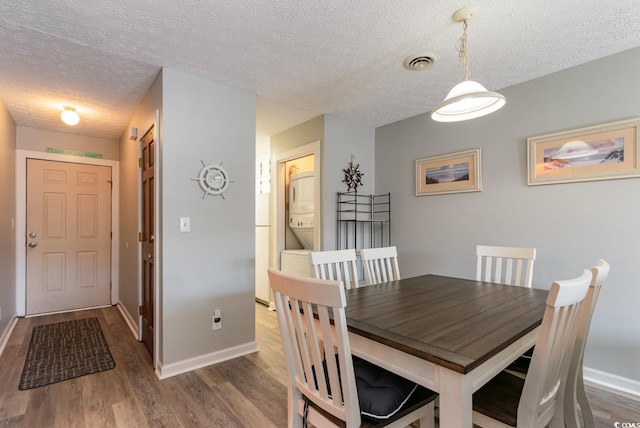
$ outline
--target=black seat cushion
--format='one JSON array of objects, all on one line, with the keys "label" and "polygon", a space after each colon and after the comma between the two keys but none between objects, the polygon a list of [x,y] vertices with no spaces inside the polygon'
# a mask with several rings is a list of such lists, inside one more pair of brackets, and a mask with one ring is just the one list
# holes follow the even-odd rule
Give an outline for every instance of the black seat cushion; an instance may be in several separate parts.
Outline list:
[{"label": "black seat cushion", "polygon": [[[404,378],[357,357],[353,356],[353,364],[360,409],[363,420],[362,426],[366,428],[382,426],[411,412],[423,406],[436,399],[438,394]],[[325,378],[329,378],[325,361],[322,366],[325,372]],[[331,420],[335,419],[320,409],[315,408]],[[339,421],[333,421],[339,426]],[[312,367],[314,374],[315,379],[315,369]],[[332,393],[328,385],[329,393]]]},{"label": "black seat cushion", "polygon": [[401,410],[418,388],[417,384],[379,367],[357,357],[353,357],[353,363],[360,408],[362,416],[378,421],[383,420],[387,420],[392,417]]}]

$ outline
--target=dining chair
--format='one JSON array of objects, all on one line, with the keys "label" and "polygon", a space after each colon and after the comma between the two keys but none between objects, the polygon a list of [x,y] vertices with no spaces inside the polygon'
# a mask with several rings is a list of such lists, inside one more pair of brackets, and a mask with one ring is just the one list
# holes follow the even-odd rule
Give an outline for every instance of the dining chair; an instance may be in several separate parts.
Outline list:
[{"label": "dining chair", "polygon": [[587,294],[582,312],[579,321],[576,340],[569,369],[567,384],[565,395],[565,408],[564,412],[565,420],[565,425],[569,428],[578,428],[581,426],[579,421],[578,410],[578,406],[580,408],[585,428],[595,428],[595,422],[592,410],[586,395],[583,377],[583,361],[585,348],[591,321],[597,300],[602,286],[607,279],[610,269],[610,265],[605,261],[600,258],[592,269],[593,278]]},{"label": "dining chair", "polygon": [[371,248],[361,249],[360,254],[364,269],[365,284],[371,285],[400,279],[397,251],[396,246],[389,246],[391,247]]},{"label": "dining chair", "polygon": [[478,245],[476,249],[477,262],[476,275],[476,280],[511,285],[531,287],[532,283],[533,266],[536,254],[536,248],[504,247]]},{"label": "dining chair", "polygon": [[357,272],[357,258],[355,249],[347,249],[343,250],[335,250],[310,252],[309,257],[313,278],[320,279],[343,281],[346,289],[357,288],[359,285],[359,280]]},{"label": "dining chair", "polygon": [[567,380],[570,360],[580,319],[581,312],[593,275],[591,271],[585,270],[579,278],[553,282],[547,299],[545,311],[527,376],[523,379],[505,371],[501,372],[473,394],[473,423],[482,427],[547,427],[564,427],[564,387]]},{"label": "dining chair", "polygon": [[346,299],[343,281],[306,278],[270,269],[268,273],[274,296],[289,377],[288,392],[288,427],[317,426],[344,426],[348,428],[364,426],[406,426],[415,421],[420,420],[420,427],[434,427],[434,401],[438,394],[365,361],[352,356],[345,315]]},{"label": "dining chair", "polygon": [[[578,408],[581,410],[584,428],[595,428],[595,422],[590,404],[587,398],[583,377],[583,359],[591,321],[602,285],[606,282],[610,269],[610,265],[600,258],[591,270],[593,277],[585,299],[578,323],[575,345],[573,349],[571,361],[567,378],[567,385],[565,393],[564,408],[565,425],[569,428],[577,428],[581,427]],[[508,367],[509,372],[523,378],[527,375],[531,359],[522,355],[514,364]]]}]

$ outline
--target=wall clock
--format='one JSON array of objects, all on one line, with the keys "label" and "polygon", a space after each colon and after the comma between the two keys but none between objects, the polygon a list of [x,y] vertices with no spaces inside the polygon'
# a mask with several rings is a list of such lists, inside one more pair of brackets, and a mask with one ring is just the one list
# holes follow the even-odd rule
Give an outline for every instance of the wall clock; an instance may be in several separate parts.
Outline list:
[{"label": "wall clock", "polygon": [[220,196],[224,199],[224,193],[227,189],[231,181],[226,171],[223,167],[222,161],[219,165],[212,164],[208,165],[202,162],[203,166],[200,171],[197,177],[191,178],[191,180],[197,181],[204,192],[203,195],[203,199],[209,195]]}]

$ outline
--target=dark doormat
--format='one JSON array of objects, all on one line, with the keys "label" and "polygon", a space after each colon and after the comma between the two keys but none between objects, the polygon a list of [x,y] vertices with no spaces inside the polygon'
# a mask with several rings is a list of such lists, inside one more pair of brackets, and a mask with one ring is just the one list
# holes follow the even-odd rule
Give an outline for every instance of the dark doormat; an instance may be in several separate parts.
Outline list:
[{"label": "dark doormat", "polygon": [[97,318],[87,318],[83,319],[37,326],[33,328],[32,336],[19,387],[20,390],[26,390],[114,368],[115,363],[110,352]]}]

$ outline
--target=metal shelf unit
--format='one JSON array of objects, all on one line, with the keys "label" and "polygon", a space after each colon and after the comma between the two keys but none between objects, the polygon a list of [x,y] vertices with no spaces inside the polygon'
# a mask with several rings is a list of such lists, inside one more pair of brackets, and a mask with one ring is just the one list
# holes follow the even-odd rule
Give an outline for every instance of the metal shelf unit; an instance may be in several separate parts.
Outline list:
[{"label": "metal shelf unit", "polygon": [[390,193],[378,195],[365,195],[354,192],[337,192],[337,249],[347,249],[352,248],[357,249],[382,247],[391,245],[391,230],[390,226],[391,218],[391,208]]}]

